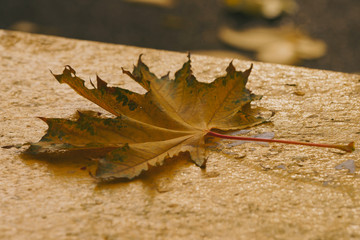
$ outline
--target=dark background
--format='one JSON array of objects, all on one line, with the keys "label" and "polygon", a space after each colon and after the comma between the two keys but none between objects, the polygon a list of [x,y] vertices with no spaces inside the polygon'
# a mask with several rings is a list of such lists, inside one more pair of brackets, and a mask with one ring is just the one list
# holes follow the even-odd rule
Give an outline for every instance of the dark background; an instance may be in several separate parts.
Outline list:
[{"label": "dark background", "polygon": [[[221,0],[178,0],[175,8],[165,8],[142,4],[137,4],[115,0],[0,0],[0,28],[9,29],[18,21],[29,21],[37,25],[36,32],[74,38],[116,43],[144,47],[180,51],[222,49],[238,51],[220,42],[217,36],[219,27],[226,25],[240,29],[256,26],[278,26],[288,23],[292,23],[304,30],[314,38],[322,39],[327,43],[328,49],[326,56],[319,59],[301,62],[301,66],[347,72],[360,72],[360,0],[298,0],[299,10],[292,16],[285,15],[274,20],[269,20],[246,16],[229,12],[224,7]],[[242,52],[251,58],[254,53]]]}]

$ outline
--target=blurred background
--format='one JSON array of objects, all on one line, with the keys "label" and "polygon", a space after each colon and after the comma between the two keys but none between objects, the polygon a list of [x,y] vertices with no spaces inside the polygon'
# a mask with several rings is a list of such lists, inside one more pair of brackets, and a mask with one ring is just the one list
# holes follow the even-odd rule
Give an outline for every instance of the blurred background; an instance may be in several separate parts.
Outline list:
[{"label": "blurred background", "polygon": [[0,0],[0,28],[74,38],[160,49],[179,51],[190,51],[196,53],[264,61],[303,66],[307,67],[354,73],[360,73],[360,0],[215,0],[56,0]]}]

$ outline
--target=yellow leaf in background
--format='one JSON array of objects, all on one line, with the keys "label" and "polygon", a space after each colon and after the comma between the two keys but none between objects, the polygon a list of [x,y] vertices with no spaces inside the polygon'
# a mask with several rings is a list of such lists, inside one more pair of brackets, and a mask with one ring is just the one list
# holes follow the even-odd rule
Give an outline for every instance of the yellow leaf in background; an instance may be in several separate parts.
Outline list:
[{"label": "yellow leaf in background", "polygon": [[321,40],[313,39],[303,32],[291,26],[281,26],[283,27],[269,28],[260,27],[237,31],[226,27],[221,28],[219,32],[219,38],[225,43],[236,48],[251,51],[255,51],[257,54],[257,59],[261,61],[285,64],[296,64],[302,59],[312,59],[322,57],[326,52],[326,44]]},{"label": "yellow leaf in background", "polygon": [[153,5],[156,6],[168,8],[171,8],[175,6],[175,0],[123,0],[126,2],[136,3],[143,4]]},{"label": "yellow leaf in background", "polygon": [[292,42],[284,40],[280,40],[278,41],[272,42],[263,46],[259,48],[257,53],[256,58],[260,60],[265,62],[269,62],[281,64],[296,64],[299,60],[298,55],[297,57],[296,47]]},{"label": "yellow leaf in background", "polygon": [[275,18],[279,16],[283,13],[292,13],[296,11],[297,7],[295,0],[224,0],[225,4],[228,9],[232,11],[238,11],[250,15],[259,15],[270,19]]},{"label": "yellow leaf in background", "polygon": [[222,50],[192,50],[191,52],[195,54],[202,55],[211,56],[221,58],[239,59],[242,60],[250,60],[249,58],[241,54],[234,51]]}]

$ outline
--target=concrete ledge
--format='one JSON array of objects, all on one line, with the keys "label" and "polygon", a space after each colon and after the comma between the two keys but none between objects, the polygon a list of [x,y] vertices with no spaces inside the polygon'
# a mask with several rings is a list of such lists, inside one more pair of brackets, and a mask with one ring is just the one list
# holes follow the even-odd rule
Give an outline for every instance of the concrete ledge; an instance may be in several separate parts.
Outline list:
[{"label": "concrete ledge", "polygon": [[[6,239],[346,239],[360,239],[360,181],[358,168],[353,175],[344,170],[336,170],[335,165],[353,159],[359,168],[360,150],[347,155],[339,151],[298,146],[245,144],[231,149],[227,153],[210,153],[206,170],[202,170],[181,156],[174,161],[134,181],[103,185],[99,185],[76,163],[47,162],[20,159],[21,149],[0,149],[0,239]],[[47,128],[36,116],[54,117],[68,117],[78,109],[102,110],[79,96],[67,86],[58,84],[48,71],[60,73],[65,65],[70,64],[82,78],[94,78],[96,73],[112,85],[119,85],[138,91],[143,91],[121,72],[121,67],[131,69],[140,53],[144,53],[144,60],[155,74],[161,75],[178,70],[186,59],[186,54],[125,46],[6,31],[0,30],[0,146],[39,140]],[[276,138],[318,142],[345,143],[352,141],[360,142],[360,76],[334,72],[255,62],[248,86],[254,93],[265,95],[258,105],[277,111],[272,123],[251,129],[252,133],[275,132]],[[230,60],[193,55],[193,70],[199,80],[210,81],[223,74]],[[237,69],[246,69],[251,62],[234,60]]]}]

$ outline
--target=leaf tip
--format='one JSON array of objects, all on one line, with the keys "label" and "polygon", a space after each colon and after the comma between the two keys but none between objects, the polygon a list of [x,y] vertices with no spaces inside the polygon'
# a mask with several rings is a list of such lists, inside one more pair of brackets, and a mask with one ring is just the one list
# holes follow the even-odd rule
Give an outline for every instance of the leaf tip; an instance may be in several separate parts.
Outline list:
[{"label": "leaf tip", "polygon": [[67,73],[68,74],[72,76],[73,77],[77,76],[76,75],[76,71],[69,65],[65,65],[65,70],[64,68],[63,74]]},{"label": "leaf tip", "polygon": [[97,85],[97,89],[101,89],[99,90],[107,88],[107,82],[103,81],[98,75],[96,75]]},{"label": "leaf tip", "polygon": [[[122,73],[127,75],[133,79],[135,80],[135,77],[130,71],[126,70],[122,67],[121,70],[122,68]],[[135,66],[134,67],[135,69]]]},{"label": "leaf tip", "polygon": [[138,65],[144,64],[142,60],[143,53],[142,55],[142,52],[139,56],[138,61]]},{"label": "leaf tip", "polygon": [[95,90],[96,88],[94,84],[90,78],[90,81],[89,79],[91,85]]},{"label": "leaf tip", "polygon": [[48,119],[44,117],[36,117],[39,119],[45,122],[46,124],[48,121]]},{"label": "leaf tip", "polygon": [[169,70],[166,75],[165,73],[165,75],[160,78],[163,79],[169,80],[170,72]]},{"label": "leaf tip", "polygon": [[50,70],[51,73],[59,83],[60,83],[64,82],[62,80],[62,74],[55,74]]},{"label": "leaf tip", "polygon": [[191,54],[189,50],[187,54],[188,61],[191,61]]},{"label": "leaf tip", "polygon": [[247,78],[249,76],[253,68],[253,63],[252,62],[250,66],[246,71],[245,69],[244,74]]},{"label": "leaf tip", "polygon": [[233,60],[230,61],[232,62],[230,62],[228,68],[227,66],[226,71],[229,75],[230,74],[236,71],[236,70],[233,64]]},{"label": "leaf tip", "polygon": [[72,69],[70,65],[66,65],[64,69],[62,74],[54,74],[50,69],[50,72],[56,79],[59,83],[63,83],[64,82],[63,77],[65,77],[65,78],[70,76],[71,77],[76,77],[76,72],[73,68]]}]

